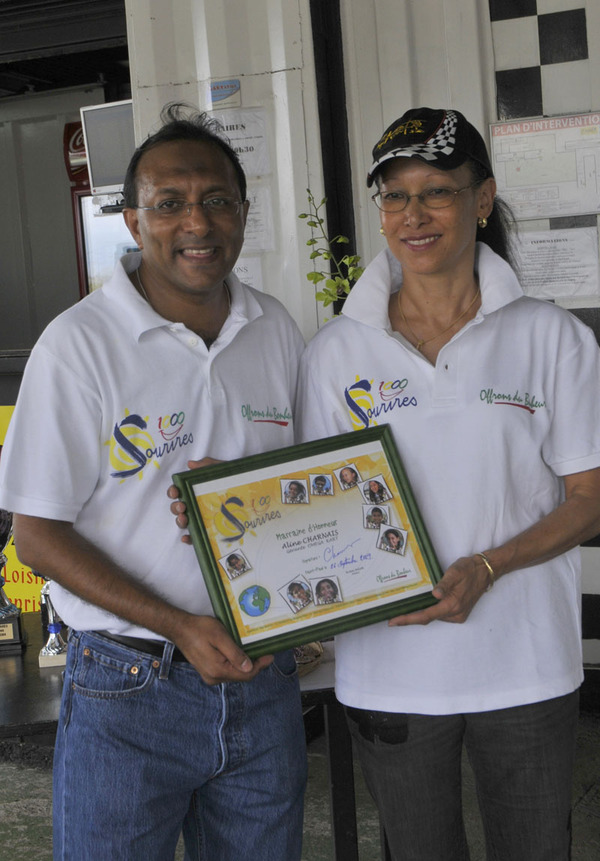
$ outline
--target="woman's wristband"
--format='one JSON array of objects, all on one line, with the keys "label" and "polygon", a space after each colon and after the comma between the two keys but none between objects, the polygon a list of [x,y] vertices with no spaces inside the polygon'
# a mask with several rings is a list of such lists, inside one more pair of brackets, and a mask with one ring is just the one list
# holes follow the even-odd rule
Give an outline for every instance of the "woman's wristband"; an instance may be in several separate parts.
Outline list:
[{"label": "woman's wristband", "polygon": [[475,554],[475,555],[480,557],[485,565],[488,573],[488,584],[485,591],[487,592],[491,590],[496,580],[496,576],[492,566],[487,556],[483,553],[480,552]]}]

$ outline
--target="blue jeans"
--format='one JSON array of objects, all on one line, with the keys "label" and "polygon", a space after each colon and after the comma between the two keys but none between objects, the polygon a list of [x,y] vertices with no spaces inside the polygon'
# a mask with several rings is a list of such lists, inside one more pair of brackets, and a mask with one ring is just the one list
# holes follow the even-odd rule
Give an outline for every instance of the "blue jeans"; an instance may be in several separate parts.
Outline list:
[{"label": "blue jeans", "polygon": [[92,633],[73,633],[70,639],[54,764],[54,860],[61,861],[166,861],[173,858],[178,839],[183,829],[187,861],[300,861],[306,762],[303,720],[295,662],[291,651],[277,655],[274,663],[250,682],[207,686],[190,663],[171,661],[172,646],[168,645],[161,661]]},{"label": "blue jeans", "polygon": [[486,840],[487,861],[566,861],[570,858],[572,777],[578,716],[578,692],[531,705],[473,714],[437,716],[375,712],[346,708],[348,723],[369,789],[378,807],[393,859],[405,861],[468,861],[469,857],[462,812],[461,789],[461,763],[463,742],[473,769]]}]

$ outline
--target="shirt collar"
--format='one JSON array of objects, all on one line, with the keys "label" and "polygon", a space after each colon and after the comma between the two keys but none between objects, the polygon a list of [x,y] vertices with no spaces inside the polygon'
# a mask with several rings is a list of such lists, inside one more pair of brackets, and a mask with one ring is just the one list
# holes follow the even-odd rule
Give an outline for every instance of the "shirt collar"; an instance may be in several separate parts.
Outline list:
[{"label": "shirt collar", "polygon": [[[141,252],[132,252],[123,256],[117,264],[111,277],[102,287],[105,298],[119,306],[124,318],[129,321],[130,331],[135,340],[139,340],[145,333],[158,328],[171,327],[175,321],[169,321],[157,313],[140,294],[129,279],[129,275],[135,271],[141,263],[142,256]],[[263,314],[262,308],[250,289],[232,272],[225,279],[230,292],[231,300],[230,313],[215,344],[221,340],[229,342],[238,330]]]},{"label": "shirt collar", "polygon": [[[401,265],[388,248],[378,254],[365,270],[345,301],[342,314],[377,329],[390,330],[388,308],[390,295],[401,288],[403,277]],[[478,276],[482,295],[482,312],[485,316],[524,295],[516,275],[511,266],[484,243],[477,242],[475,253],[475,270]]]}]

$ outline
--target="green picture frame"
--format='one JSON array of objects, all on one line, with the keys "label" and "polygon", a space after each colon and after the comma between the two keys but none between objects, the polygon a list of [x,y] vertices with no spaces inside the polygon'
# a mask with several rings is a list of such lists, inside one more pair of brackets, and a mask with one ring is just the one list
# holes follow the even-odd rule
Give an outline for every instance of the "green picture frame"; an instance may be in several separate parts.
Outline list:
[{"label": "green picture frame", "polygon": [[436,603],[432,590],[443,574],[388,426],[384,425],[174,474],[172,478],[187,506],[190,534],[216,617],[251,658],[273,653],[398,616]]}]

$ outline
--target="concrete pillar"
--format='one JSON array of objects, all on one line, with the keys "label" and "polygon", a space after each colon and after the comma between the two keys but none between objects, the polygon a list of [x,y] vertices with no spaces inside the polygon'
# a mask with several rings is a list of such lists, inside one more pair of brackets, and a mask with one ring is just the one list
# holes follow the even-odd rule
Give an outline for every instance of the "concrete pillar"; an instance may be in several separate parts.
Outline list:
[{"label": "concrete pillar", "polygon": [[312,285],[305,278],[313,268],[305,242],[306,227],[297,218],[307,207],[306,188],[311,186],[317,195],[322,194],[321,164],[311,31],[308,0],[126,0],[128,35],[136,138],[138,142],[158,127],[159,110],[169,101],[185,101],[204,109],[222,110],[219,104],[210,104],[209,82],[236,78],[241,84],[239,110],[257,108],[264,111],[270,170],[259,176],[249,175],[250,196],[255,193],[266,199],[271,222],[266,226],[267,248],[251,255],[252,265],[260,268],[263,289],[283,301],[308,339],[317,329],[317,309]]}]

